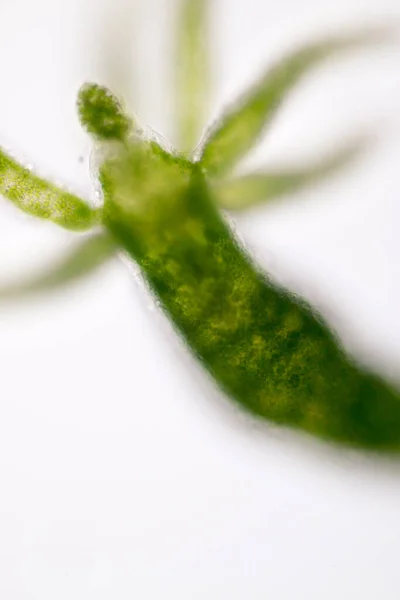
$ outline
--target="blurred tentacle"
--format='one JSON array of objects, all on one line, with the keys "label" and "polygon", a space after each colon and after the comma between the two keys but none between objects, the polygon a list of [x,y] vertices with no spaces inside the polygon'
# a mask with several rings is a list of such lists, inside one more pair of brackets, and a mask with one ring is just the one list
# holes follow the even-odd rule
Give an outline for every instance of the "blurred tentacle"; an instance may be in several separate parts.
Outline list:
[{"label": "blurred tentacle", "polygon": [[239,211],[261,204],[266,204],[287,195],[296,193],[327,178],[336,174],[346,167],[360,155],[367,145],[366,138],[361,138],[336,150],[328,155],[306,166],[296,168],[294,167],[277,170],[261,170],[217,182],[213,187],[216,200],[220,208]]},{"label": "blurred tentacle", "polygon": [[205,125],[205,117],[209,98],[210,76],[210,65],[208,20],[210,4],[210,0],[179,0],[179,10],[176,45],[174,58],[176,74],[176,83],[175,87],[176,97],[175,108],[176,112],[178,141],[180,149],[185,152],[193,150]]},{"label": "blurred tentacle", "polygon": [[393,35],[391,31],[381,28],[373,30],[363,31],[340,37],[336,37],[305,46],[291,53],[271,68],[243,95],[232,105],[210,130],[201,146],[199,158],[205,170],[212,176],[223,174],[233,168],[237,163],[258,141],[265,128],[270,122],[288,93],[303,76],[320,63],[334,55],[391,39]]},{"label": "blurred tentacle", "polygon": [[30,280],[20,283],[3,287],[0,286],[0,301],[15,301],[29,296],[46,293],[72,284],[82,279],[87,275],[98,269],[116,254],[118,247],[114,240],[108,232],[103,232],[93,235],[76,244],[70,252],[46,272]]}]

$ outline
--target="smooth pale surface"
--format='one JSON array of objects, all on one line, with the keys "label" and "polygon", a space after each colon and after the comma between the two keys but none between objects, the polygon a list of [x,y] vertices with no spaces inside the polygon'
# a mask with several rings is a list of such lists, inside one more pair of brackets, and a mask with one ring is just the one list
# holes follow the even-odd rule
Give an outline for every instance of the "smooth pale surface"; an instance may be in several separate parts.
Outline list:
[{"label": "smooth pale surface", "polygon": [[[336,451],[289,432],[255,426],[223,400],[185,353],[126,264],[116,261],[99,274],[61,295],[20,305],[0,307],[1,394],[0,399],[0,596],[12,600],[90,600],[129,599],[304,600],[398,599],[400,534],[400,464]],[[254,165],[306,157],[364,127],[382,127],[381,142],[356,168],[282,206],[266,208],[237,219],[236,227],[262,262],[279,279],[317,303],[353,349],[395,377],[400,360],[400,275],[398,266],[400,210],[400,89],[399,50],[391,47],[337,61],[298,88],[277,119],[269,138],[248,162]],[[172,0],[148,0],[139,8],[143,26],[133,22],[131,54],[144,47],[136,71],[141,77],[140,90],[126,84],[127,65],[107,75],[103,57],[112,63],[98,32],[120,5],[127,22],[129,1],[69,0],[5,0],[0,7],[1,142],[38,167],[40,175],[51,175],[87,198],[94,197],[88,170],[90,142],[78,126],[74,106],[76,91],[85,79],[114,84],[115,91],[134,97],[142,119],[169,137],[172,107],[164,91],[171,75],[161,47],[173,19]],[[297,42],[355,25],[400,17],[398,0],[339,0],[335,3],[313,0],[281,0],[278,4],[261,0],[225,0],[214,3],[214,51],[217,69],[214,105],[219,108],[257,74],[266,62]],[[73,235],[27,218],[0,202],[0,280],[7,281],[30,273],[74,241]]]}]

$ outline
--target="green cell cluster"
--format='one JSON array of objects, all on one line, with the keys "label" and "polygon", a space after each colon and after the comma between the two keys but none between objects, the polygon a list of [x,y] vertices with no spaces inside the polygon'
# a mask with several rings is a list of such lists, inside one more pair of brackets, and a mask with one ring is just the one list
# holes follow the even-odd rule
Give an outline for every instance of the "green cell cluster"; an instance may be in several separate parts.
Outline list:
[{"label": "green cell cluster", "polygon": [[95,84],[87,83],[82,86],[79,92],[77,104],[79,117],[82,124],[89,134],[103,140],[122,140],[127,136],[131,128],[131,121],[124,113],[118,100],[107,88]]}]

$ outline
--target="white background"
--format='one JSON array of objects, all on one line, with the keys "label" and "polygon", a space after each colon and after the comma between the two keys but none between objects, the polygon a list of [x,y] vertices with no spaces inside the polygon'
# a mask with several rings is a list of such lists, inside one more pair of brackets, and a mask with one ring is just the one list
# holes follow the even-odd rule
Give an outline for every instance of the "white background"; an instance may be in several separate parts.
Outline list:
[{"label": "white background", "polygon": [[[0,306],[0,596],[6,600],[160,600],[260,600],[399,599],[400,472],[399,463],[337,450],[294,433],[254,424],[222,398],[181,347],[163,319],[151,309],[151,301],[123,262],[116,260],[83,283],[47,298]],[[400,77],[399,48],[391,45],[332,62],[297,88],[252,160],[259,164],[307,159],[356,131],[380,131],[369,153],[351,169],[280,206],[268,207],[237,219],[235,226],[259,259],[278,279],[311,299],[335,325],[352,351],[395,379],[400,361],[400,175]],[[75,93],[85,79],[109,83],[130,102],[143,121],[170,137],[172,120],[170,47],[174,13],[173,0],[146,0],[131,11],[128,0],[3,0],[0,7],[0,141],[24,161],[90,199],[94,195],[89,169],[90,143],[75,117]],[[215,78],[212,116],[266,65],[296,43],[365,24],[400,21],[399,0],[218,0],[211,0]],[[0,281],[4,283],[38,271],[75,242],[71,234],[21,215],[4,201],[0,206]]]}]

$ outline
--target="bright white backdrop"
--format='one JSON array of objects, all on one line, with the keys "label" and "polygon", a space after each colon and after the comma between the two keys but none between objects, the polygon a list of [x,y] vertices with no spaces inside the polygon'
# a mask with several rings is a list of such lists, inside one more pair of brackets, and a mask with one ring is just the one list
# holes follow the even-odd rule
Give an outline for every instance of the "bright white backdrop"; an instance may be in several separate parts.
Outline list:
[{"label": "bright white backdrop", "polygon": [[[6,600],[127,600],[135,597],[144,600],[262,600],[399,599],[400,505],[400,469],[398,464],[334,450],[290,432],[256,426],[229,406],[181,348],[124,263],[116,261],[82,284],[48,298],[0,307],[0,596]],[[400,234],[400,85],[399,48],[391,46],[335,62],[301,85],[279,115],[268,140],[252,157],[254,163],[309,157],[351,132],[377,128],[382,132],[372,150],[353,169],[280,207],[270,207],[236,220],[237,230],[273,275],[316,302],[358,355],[395,377],[400,361]],[[175,6],[172,0],[137,1],[130,29],[117,29],[130,21],[129,0],[4,0],[0,6],[1,142],[40,170],[89,198],[94,196],[89,171],[90,143],[76,120],[74,102],[79,85],[86,79],[109,83],[133,102],[142,119],[169,137],[173,108],[166,92],[171,72],[167,54]],[[399,0],[279,0],[214,0],[213,9],[215,76],[214,113],[266,64],[296,42],[354,25],[400,19]],[[0,207],[0,282],[4,282],[38,270],[74,242],[72,235],[24,217],[3,201]],[[126,39],[132,60],[132,82],[126,64],[111,76],[107,41]]]}]

